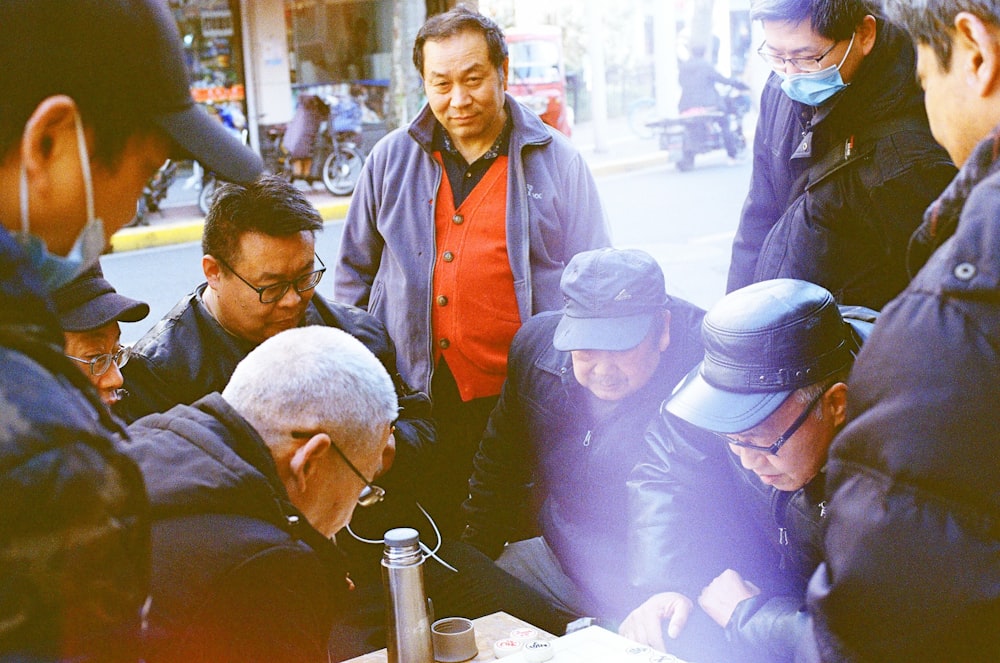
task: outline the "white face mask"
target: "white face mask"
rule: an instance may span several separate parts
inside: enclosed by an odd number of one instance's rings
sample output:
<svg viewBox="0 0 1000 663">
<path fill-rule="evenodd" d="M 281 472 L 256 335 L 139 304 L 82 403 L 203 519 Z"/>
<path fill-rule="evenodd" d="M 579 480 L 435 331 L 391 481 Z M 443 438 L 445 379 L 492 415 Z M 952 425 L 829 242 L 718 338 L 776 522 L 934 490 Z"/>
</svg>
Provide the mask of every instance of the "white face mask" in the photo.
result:
<svg viewBox="0 0 1000 663">
<path fill-rule="evenodd" d="M 104 225 L 101 219 L 95 218 L 93 186 L 90 168 L 90 164 L 82 122 L 79 113 L 74 114 L 81 168 L 85 191 L 87 222 L 80 232 L 67 256 L 63 257 L 50 253 L 44 240 L 30 233 L 28 179 L 25 164 L 21 163 L 19 187 L 21 231 L 14 237 L 28 255 L 30 263 L 39 271 L 46 286 L 52 290 L 64 285 L 97 262 L 105 247 Z"/>
</svg>

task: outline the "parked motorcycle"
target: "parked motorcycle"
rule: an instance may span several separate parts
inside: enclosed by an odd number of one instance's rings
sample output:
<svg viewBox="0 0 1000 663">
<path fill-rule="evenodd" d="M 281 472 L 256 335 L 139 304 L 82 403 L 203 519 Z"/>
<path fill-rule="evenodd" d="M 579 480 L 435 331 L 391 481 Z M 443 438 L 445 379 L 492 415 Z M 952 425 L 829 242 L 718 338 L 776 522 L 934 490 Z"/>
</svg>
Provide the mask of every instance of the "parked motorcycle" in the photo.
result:
<svg viewBox="0 0 1000 663">
<path fill-rule="evenodd" d="M 731 158 L 738 158 L 746 151 L 747 143 L 742 124 L 744 117 L 751 108 L 751 98 L 748 90 L 727 85 L 727 90 L 722 94 L 723 108 L 700 108 L 690 109 L 678 116 L 660 119 L 647 124 L 657 135 L 660 148 L 667 151 L 669 161 L 676 164 L 678 170 L 687 172 L 694 168 L 695 156 L 723 148 Z"/>
<path fill-rule="evenodd" d="M 192 176 L 201 179 L 198 183 L 198 197 L 197 201 L 199 209 L 203 215 L 207 215 L 209 210 L 212 198 L 220 182 L 215 172 L 204 169 L 198 163 L 194 162 L 194 171 Z M 232 106 L 224 104 L 215 108 L 216 113 L 220 121 L 227 130 L 245 144 L 248 142 L 248 133 L 246 119 L 239 109 Z"/>
</svg>

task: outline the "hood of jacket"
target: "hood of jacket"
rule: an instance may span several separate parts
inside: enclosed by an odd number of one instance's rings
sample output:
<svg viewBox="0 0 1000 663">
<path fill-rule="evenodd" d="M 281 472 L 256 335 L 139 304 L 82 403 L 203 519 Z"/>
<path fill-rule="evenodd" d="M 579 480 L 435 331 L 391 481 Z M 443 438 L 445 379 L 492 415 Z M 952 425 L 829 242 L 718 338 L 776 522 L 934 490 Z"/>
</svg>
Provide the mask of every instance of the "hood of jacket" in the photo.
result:
<svg viewBox="0 0 1000 663">
<path fill-rule="evenodd" d="M 209 513 L 241 515 L 265 520 L 287 529 L 289 516 L 303 517 L 291 503 L 269 451 L 257 432 L 217 393 L 212 393 L 191 405 L 179 405 L 166 412 L 143 417 L 129 427 L 133 440 L 126 452 L 143 468 L 154 519 Z"/>
</svg>

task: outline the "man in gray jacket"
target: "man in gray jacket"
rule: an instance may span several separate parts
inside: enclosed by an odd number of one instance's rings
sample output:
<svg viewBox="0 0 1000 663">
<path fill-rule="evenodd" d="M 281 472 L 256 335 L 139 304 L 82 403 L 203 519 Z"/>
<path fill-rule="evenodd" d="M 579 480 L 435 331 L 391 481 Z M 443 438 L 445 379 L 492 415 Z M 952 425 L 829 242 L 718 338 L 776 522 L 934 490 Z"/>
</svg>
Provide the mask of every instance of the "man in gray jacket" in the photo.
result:
<svg viewBox="0 0 1000 663">
<path fill-rule="evenodd" d="M 532 113 L 506 94 L 508 59 L 503 33 L 491 19 L 460 6 L 428 20 L 416 38 L 413 57 L 429 101 L 409 127 L 393 132 L 377 145 L 367 161 L 348 214 L 336 273 L 335 299 L 364 308 L 384 323 L 398 350 L 398 367 L 405 382 L 431 395 L 438 440 L 437 469 L 425 479 L 438 487 L 439 499 L 428 505 L 447 535 L 459 532 L 473 454 L 505 378 L 507 352 L 515 332 L 533 313 L 560 308 L 559 280 L 566 263 L 578 252 L 609 245 L 604 213 L 591 175 L 583 159 L 564 137 L 550 130 Z"/>
</svg>

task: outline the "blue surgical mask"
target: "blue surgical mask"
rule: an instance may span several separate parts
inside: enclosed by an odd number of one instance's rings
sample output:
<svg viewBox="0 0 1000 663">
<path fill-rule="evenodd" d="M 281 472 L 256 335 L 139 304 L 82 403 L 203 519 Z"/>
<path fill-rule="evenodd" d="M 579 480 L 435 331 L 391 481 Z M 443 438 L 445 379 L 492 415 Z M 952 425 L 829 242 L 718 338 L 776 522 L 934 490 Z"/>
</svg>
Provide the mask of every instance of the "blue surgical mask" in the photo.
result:
<svg viewBox="0 0 1000 663">
<path fill-rule="evenodd" d="M 93 186 L 84 131 L 80 116 L 76 112 L 75 121 L 79 153 L 86 200 L 87 222 L 81 230 L 69 252 L 65 257 L 52 254 L 43 239 L 30 233 L 28 180 L 26 167 L 22 160 L 20 172 L 20 203 L 21 231 L 14 236 L 25 251 L 31 264 L 38 270 L 46 286 L 52 291 L 64 285 L 97 262 L 105 247 L 104 225 L 101 219 L 95 218 Z"/>
<path fill-rule="evenodd" d="M 840 70 L 852 48 L 855 35 L 852 35 L 849 46 L 843 58 L 837 65 L 833 65 L 820 71 L 786 75 L 780 74 L 784 79 L 781 85 L 784 92 L 792 99 L 810 106 L 819 106 L 839 91 L 847 87 L 842 78 Z"/>
</svg>

